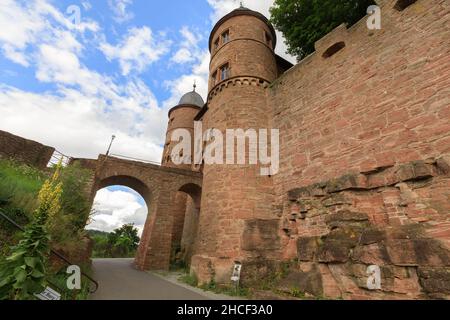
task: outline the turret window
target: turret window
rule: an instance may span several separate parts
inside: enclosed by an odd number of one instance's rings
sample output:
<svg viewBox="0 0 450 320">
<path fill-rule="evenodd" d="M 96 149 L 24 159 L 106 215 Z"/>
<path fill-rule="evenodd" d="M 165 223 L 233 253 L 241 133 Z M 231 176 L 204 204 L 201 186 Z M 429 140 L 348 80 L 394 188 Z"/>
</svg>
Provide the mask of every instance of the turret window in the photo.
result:
<svg viewBox="0 0 450 320">
<path fill-rule="evenodd" d="M 230 34 L 228 29 L 227 31 L 223 32 L 222 35 L 222 44 L 225 44 L 230 41 Z"/>
<path fill-rule="evenodd" d="M 220 81 L 228 79 L 230 76 L 230 68 L 228 63 L 224 65 L 220 68 Z"/>
<path fill-rule="evenodd" d="M 216 85 L 217 81 L 217 72 L 214 72 L 211 78 L 212 84 L 213 86 Z"/>
</svg>

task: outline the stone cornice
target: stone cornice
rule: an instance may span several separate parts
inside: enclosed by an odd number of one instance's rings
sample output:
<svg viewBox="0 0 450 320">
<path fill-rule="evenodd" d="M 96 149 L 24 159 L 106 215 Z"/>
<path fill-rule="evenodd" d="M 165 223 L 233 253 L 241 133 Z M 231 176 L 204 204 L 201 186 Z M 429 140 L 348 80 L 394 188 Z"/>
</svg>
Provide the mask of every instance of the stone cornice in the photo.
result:
<svg viewBox="0 0 450 320">
<path fill-rule="evenodd" d="M 222 81 L 213 87 L 210 91 L 208 95 L 208 102 L 212 100 L 214 96 L 215 96 L 224 89 L 230 86 L 243 85 L 247 85 L 260 86 L 266 89 L 270 85 L 269 81 L 263 78 L 252 76 L 235 76 Z"/>
</svg>

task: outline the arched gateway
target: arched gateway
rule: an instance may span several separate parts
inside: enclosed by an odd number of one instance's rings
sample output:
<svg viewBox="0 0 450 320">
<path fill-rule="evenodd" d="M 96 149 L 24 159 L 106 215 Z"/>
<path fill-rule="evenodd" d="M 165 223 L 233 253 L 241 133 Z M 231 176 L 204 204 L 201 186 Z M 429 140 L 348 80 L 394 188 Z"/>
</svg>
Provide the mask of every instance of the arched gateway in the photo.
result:
<svg viewBox="0 0 450 320">
<path fill-rule="evenodd" d="M 148 207 L 148 214 L 135 262 L 138 268 L 142 270 L 157 269 L 168 269 L 175 241 L 181 242 L 183 234 L 184 216 L 186 207 L 181 208 L 175 204 L 179 201 L 180 195 L 184 195 L 184 201 L 189 196 L 195 207 L 199 210 L 201 193 L 201 174 L 193 171 L 166 167 L 141 162 L 126 160 L 108 156 L 100 155 L 97 160 L 76 159 L 72 163 L 78 163 L 83 167 L 92 170 L 91 199 L 92 203 L 97 191 L 108 186 L 119 185 L 130 187 L 140 194 L 146 202 Z M 195 238 L 195 235 L 184 235 L 190 238 Z M 192 233 L 197 228 L 192 228 Z"/>
</svg>

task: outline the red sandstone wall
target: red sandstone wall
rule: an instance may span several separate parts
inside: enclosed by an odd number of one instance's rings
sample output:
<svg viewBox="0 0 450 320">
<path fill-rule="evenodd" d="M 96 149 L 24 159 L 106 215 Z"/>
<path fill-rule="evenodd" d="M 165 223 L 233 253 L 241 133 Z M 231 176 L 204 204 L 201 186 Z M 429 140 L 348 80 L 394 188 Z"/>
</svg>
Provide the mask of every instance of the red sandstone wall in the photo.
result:
<svg viewBox="0 0 450 320">
<path fill-rule="evenodd" d="M 7 132 L 0 131 L 0 157 L 15 159 L 26 164 L 42 169 L 45 169 L 55 149 L 41 144 L 37 142 L 13 135 Z"/>
<path fill-rule="evenodd" d="M 200 208 L 197 208 L 192 198 L 188 195 L 187 199 L 185 216 L 183 230 L 182 229 L 181 252 L 182 253 L 181 258 L 190 266 L 191 259 L 194 251 L 194 247 L 197 234 L 198 230 L 198 224 L 199 220 Z"/>
<path fill-rule="evenodd" d="M 173 262 L 178 260 L 179 261 L 181 249 L 181 242 L 183 233 L 183 229 L 185 220 L 185 216 L 187 205 L 187 194 L 182 192 L 177 192 L 175 199 L 172 205 L 173 205 L 174 219 L 173 219 L 171 248 L 171 261 Z"/>
<path fill-rule="evenodd" d="M 273 128 L 279 128 L 281 141 L 280 172 L 274 179 L 279 215 L 281 219 L 282 259 L 299 259 L 297 269 L 279 287 L 288 292 L 291 285 L 300 285 L 302 290 L 310 294 L 353 299 L 396 298 L 448 298 L 450 294 L 450 175 L 448 154 L 450 150 L 450 45 L 450 10 L 448 0 L 420 0 L 401 12 L 393 9 L 395 1 L 385 0 L 382 9 L 382 31 L 368 31 L 365 18 L 350 29 L 339 27 L 316 44 L 316 53 L 305 59 L 276 81 L 268 91 L 270 104 L 273 108 Z M 371 264 L 380 265 L 382 273 L 382 290 L 368 291 L 366 267 Z M 328 59 L 321 56 L 330 46 L 339 41 L 345 41 L 345 48 Z"/>
<path fill-rule="evenodd" d="M 376 168 L 436 156 L 450 151 L 450 47 L 447 42 L 450 37 L 449 1 L 438 0 L 426 1 L 421 0 L 401 13 L 388 6 L 383 9 L 383 22 L 381 31 L 367 30 L 365 18 L 346 32 L 339 32 L 339 36 L 346 44 L 346 48 L 327 59 L 322 58 L 323 51 L 337 40 L 331 34 L 329 43 L 323 43 L 320 51 L 305 59 L 275 82 L 269 92 L 274 118 L 273 126 L 280 129 L 281 143 L 281 173 L 276 177 L 277 193 L 281 195 L 291 188 L 339 176 L 350 171 L 358 172 L 369 171 Z"/>
</svg>

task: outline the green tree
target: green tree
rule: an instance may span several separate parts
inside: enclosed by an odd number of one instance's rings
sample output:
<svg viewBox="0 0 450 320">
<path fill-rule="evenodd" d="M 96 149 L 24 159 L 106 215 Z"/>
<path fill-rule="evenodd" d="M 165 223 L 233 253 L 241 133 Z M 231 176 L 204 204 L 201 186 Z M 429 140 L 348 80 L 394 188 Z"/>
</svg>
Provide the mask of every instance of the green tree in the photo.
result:
<svg viewBox="0 0 450 320">
<path fill-rule="evenodd" d="M 137 248 L 139 244 L 140 239 L 138 235 L 138 229 L 132 224 L 125 224 L 108 235 L 108 243 L 110 244 L 113 256 L 128 256 L 134 253 Z"/>
<path fill-rule="evenodd" d="M 314 43 L 320 39 L 340 24 L 345 23 L 350 26 L 354 24 L 367 14 L 367 8 L 371 5 L 375 4 L 374 0 L 275 0 L 274 6 L 270 9 L 271 17 L 271 21 L 276 28 L 284 34 L 288 48 L 288 53 L 297 56 L 298 61 L 315 51 Z"/>
</svg>

